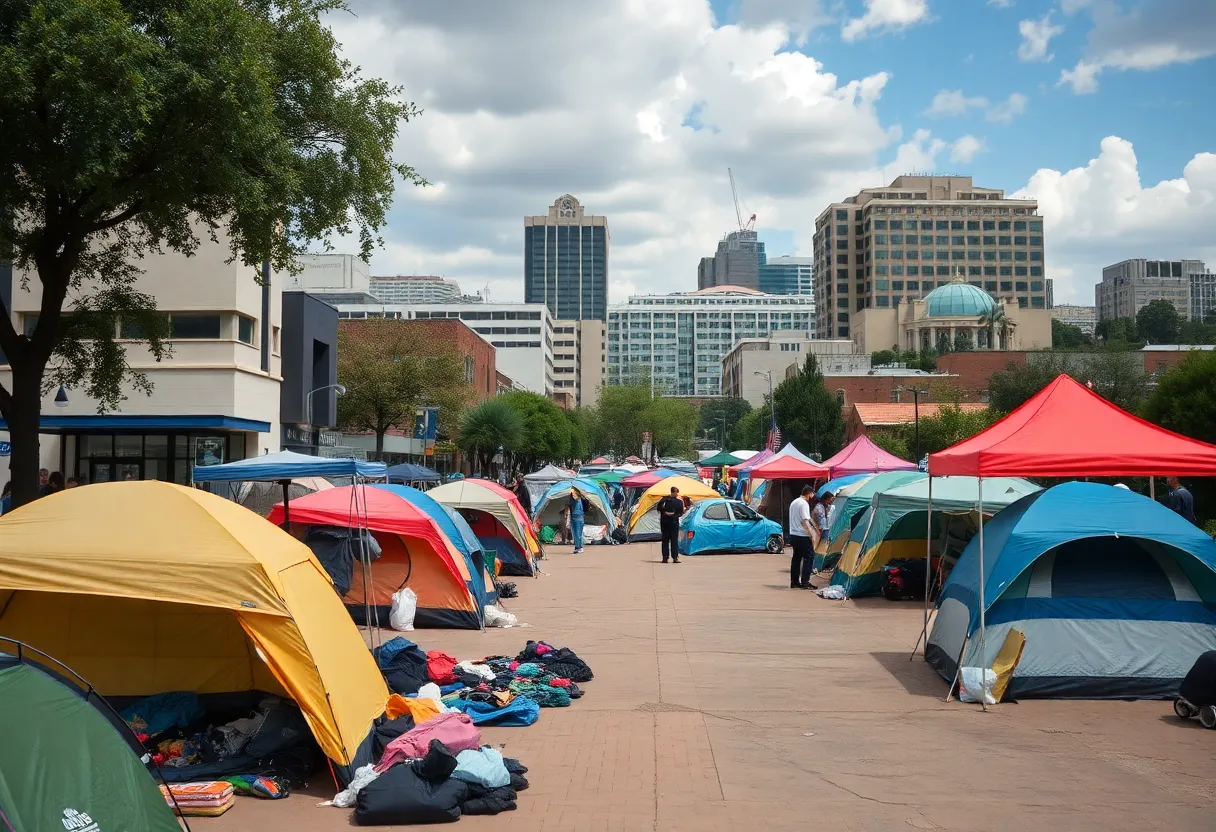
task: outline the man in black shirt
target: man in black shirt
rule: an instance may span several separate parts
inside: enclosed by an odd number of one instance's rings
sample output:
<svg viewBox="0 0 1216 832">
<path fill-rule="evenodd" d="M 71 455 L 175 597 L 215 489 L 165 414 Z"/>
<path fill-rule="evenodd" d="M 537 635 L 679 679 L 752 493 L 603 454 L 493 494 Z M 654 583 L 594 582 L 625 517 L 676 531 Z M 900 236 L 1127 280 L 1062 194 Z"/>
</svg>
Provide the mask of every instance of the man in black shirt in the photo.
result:
<svg viewBox="0 0 1216 832">
<path fill-rule="evenodd" d="M 678 546 L 678 539 L 680 519 L 685 509 L 684 501 L 679 497 L 679 489 L 672 486 L 670 494 L 659 501 L 657 508 L 660 514 L 662 563 L 668 563 L 669 554 L 673 563 L 679 563 Z"/>
<path fill-rule="evenodd" d="M 532 504 L 531 497 L 524 478 L 522 475 L 517 475 L 514 485 L 514 492 L 522 507 L 530 518 L 532 511 Z"/>
</svg>

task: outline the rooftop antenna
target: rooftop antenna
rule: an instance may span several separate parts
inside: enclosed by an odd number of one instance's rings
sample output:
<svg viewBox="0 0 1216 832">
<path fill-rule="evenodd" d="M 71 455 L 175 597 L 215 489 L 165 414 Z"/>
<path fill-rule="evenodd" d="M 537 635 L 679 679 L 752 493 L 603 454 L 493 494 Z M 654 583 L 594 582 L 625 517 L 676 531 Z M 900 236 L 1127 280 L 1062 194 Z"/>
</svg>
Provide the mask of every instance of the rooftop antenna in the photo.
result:
<svg viewBox="0 0 1216 832">
<path fill-rule="evenodd" d="M 738 226 L 740 232 L 749 231 L 753 230 L 756 219 L 756 215 L 752 214 L 745 225 L 742 212 L 732 169 L 728 167 L 728 175 L 731 185 L 732 195 Z"/>
</svg>

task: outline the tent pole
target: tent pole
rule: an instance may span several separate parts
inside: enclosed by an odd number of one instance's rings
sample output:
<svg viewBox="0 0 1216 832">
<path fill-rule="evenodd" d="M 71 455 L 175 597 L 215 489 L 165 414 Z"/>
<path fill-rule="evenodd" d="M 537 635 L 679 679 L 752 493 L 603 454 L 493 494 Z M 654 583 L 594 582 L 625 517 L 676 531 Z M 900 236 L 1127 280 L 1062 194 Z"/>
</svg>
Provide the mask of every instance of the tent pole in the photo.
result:
<svg viewBox="0 0 1216 832">
<path fill-rule="evenodd" d="M 281 527 L 286 531 L 290 532 L 290 505 L 289 492 L 290 480 L 280 480 L 282 489 L 284 505 L 284 520 Z"/>
<path fill-rule="evenodd" d="M 959 684 L 964 656 L 965 656 L 970 637 L 969 635 L 965 635 L 962 646 L 957 658 L 956 665 L 956 672 L 944 700 L 945 703 L 949 703 L 952 698 L 955 686 Z"/>
<path fill-rule="evenodd" d="M 982 663 L 986 661 L 985 654 L 985 638 L 986 616 L 985 583 L 984 518 L 982 491 L 982 477 L 977 477 L 977 491 L 979 514 L 979 544 L 978 548 L 979 562 L 979 602 L 980 624 L 979 640 L 980 644 L 979 656 Z M 986 712 L 987 708 L 982 689 L 980 699 L 982 709 Z M 983 686 L 984 668 L 981 664 L 981 689 Z"/>
<path fill-rule="evenodd" d="M 1152 498 L 1155 502 L 1155 477 L 1150 474 L 1149 481 L 1149 494 L 1151 500 Z"/>
<path fill-rule="evenodd" d="M 932 507 L 932 486 L 933 478 L 930 474 L 928 482 L 927 520 L 926 543 L 926 573 L 925 596 L 923 610 L 923 624 L 921 632 L 909 658 L 909 662 L 913 660 L 922 640 L 926 640 L 926 653 L 927 651 L 927 635 L 929 620 L 929 602 L 931 582 L 932 563 L 931 554 L 932 526 L 933 522 Z"/>
</svg>

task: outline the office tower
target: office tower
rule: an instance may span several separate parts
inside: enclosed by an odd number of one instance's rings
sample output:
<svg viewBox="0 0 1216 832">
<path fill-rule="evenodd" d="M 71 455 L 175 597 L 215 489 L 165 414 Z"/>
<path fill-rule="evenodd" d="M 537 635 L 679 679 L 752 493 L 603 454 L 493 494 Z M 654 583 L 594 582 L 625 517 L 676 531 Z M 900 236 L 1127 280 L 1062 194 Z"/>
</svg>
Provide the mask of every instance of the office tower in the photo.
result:
<svg viewBox="0 0 1216 832">
<path fill-rule="evenodd" d="M 759 290 L 768 294 L 795 295 L 813 296 L 813 282 L 812 277 L 814 259 L 810 257 L 781 256 L 767 259 L 759 267 Z"/>
<path fill-rule="evenodd" d="M 553 318 L 564 320 L 605 320 L 607 312 L 607 294 L 610 239 L 606 217 L 589 215 L 575 197 L 568 194 L 558 198 L 545 216 L 524 216 L 524 259 L 525 303 L 546 303 Z"/>
<path fill-rule="evenodd" d="M 735 286 L 758 291 L 760 265 L 765 259 L 763 243 L 758 240 L 757 232 L 749 229 L 728 232 L 719 242 L 714 256 L 701 258 L 698 268 L 698 290 L 721 286 Z"/>
<path fill-rule="evenodd" d="M 1095 286 L 1095 303 L 1098 321 L 1123 317 L 1135 318 L 1140 309 L 1155 300 L 1166 300 L 1173 304 L 1182 319 L 1192 318 L 1191 298 L 1192 274 L 1202 274 L 1206 271 L 1203 261 L 1183 260 L 1164 261 L 1140 259 L 1128 259 L 1103 268 L 1101 282 Z"/>
<path fill-rule="evenodd" d="M 437 276 L 419 275 L 397 275 L 393 276 L 371 276 L 369 291 L 377 300 L 386 303 L 424 303 L 459 302 L 462 298 L 459 284 L 454 280 Z"/>
</svg>

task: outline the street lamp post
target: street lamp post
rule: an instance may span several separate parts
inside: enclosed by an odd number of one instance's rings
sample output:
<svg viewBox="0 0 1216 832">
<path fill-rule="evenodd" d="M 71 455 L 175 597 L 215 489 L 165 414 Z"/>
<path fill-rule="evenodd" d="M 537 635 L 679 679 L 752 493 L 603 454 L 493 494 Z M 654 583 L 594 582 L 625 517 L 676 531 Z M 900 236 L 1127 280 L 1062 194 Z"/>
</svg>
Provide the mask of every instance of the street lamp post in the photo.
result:
<svg viewBox="0 0 1216 832">
<path fill-rule="evenodd" d="M 915 463 L 919 466 L 921 459 L 919 428 L 919 395 L 927 395 L 929 391 L 915 388 L 906 388 L 901 385 L 895 388 L 898 393 L 908 392 L 912 393 L 914 400 L 914 443 Z"/>
<path fill-rule="evenodd" d="M 718 417 L 722 427 L 721 437 L 722 451 L 726 451 L 726 435 L 727 433 L 726 428 L 727 418 L 724 416 Z"/>
<path fill-rule="evenodd" d="M 310 432 L 314 432 L 313 415 L 313 396 L 317 393 L 331 389 L 335 389 L 337 396 L 346 395 L 347 389 L 343 384 L 336 383 L 317 388 L 310 391 L 307 396 L 307 418 Z M 315 445 L 316 443 L 310 443 Z"/>
<path fill-rule="evenodd" d="M 774 406 L 772 380 L 772 375 L 771 371 L 754 371 L 754 375 L 759 376 L 766 377 L 768 381 L 768 394 L 770 414 L 770 425 L 775 421 L 774 412 Z M 765 431 L 767 426 L 762 426 L 762 434 L 761 449 L 767 444 L 765 439 L 766 435 Z"/>
</svg>

